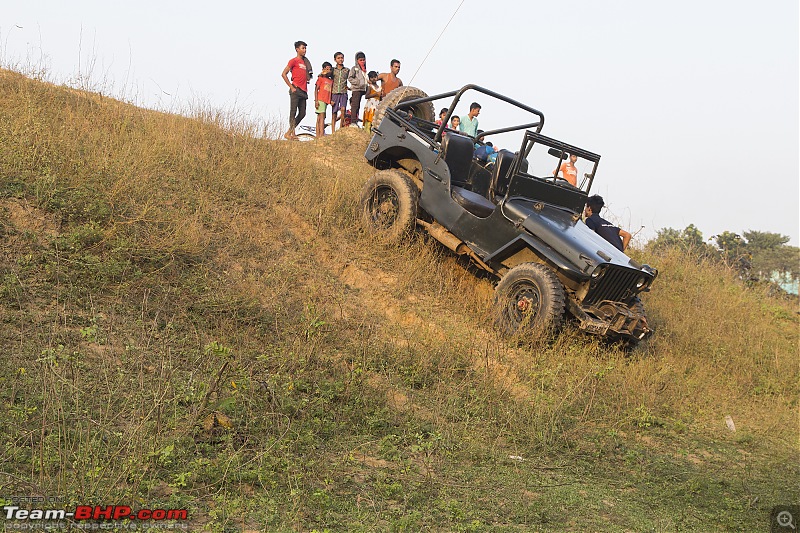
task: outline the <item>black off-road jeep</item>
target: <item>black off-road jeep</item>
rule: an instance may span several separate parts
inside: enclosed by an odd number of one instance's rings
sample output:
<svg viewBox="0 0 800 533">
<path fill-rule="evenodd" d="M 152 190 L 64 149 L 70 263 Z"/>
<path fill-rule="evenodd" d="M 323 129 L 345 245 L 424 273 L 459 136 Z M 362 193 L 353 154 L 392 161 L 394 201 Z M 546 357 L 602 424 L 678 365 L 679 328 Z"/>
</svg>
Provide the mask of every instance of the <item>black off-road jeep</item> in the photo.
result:
<svg viewBox="0 0 800 533">
<path fill-rule="evenodd" d="M 601 156 L 542 135 L 543 113 L 505 96 L 471 84 L 458 90 L 431 97 L 412 87 L 399 87 L 382 101 L 376 113 L 371 141 L 364 156 L 376 170 L 364 187 L 361 199 L 364 224 L 372 231 L 379 231 L 391 238 L 399 238 L 419 226 L 452 251 L 468 256 L 476 265 L 500 279 L 496 288 L 497 322 L 504 332 L 540 335 L 560 328 L 567 312 L 576 319 L 580 330 L 633 344 L 651 334 L 638 293 L 648 290 L 658 271 L 634 261 L 586 226 L 581 217 Z M 479 133 L 475 139 L 445 127 L 464 93 L 471 90 L 508 103 L 534 116 L 532 122 Z M 499 150 L 493 163 L 486 163 L 475 157 L 475 152 L 489 137 L 518 130 L 524 131 L 519 151 Z M 567 154 L 576 155 L 586 171 L 577 187 L 556 175 Z M 436 126 L 432 101 L 452 98 L 444 124 Z"/>
</svg>

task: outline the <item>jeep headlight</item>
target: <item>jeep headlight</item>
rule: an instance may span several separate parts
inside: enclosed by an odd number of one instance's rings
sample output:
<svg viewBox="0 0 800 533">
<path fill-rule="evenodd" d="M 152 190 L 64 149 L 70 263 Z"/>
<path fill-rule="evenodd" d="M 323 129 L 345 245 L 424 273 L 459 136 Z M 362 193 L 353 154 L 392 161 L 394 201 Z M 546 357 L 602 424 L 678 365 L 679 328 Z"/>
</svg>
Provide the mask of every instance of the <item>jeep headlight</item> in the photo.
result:
<svg viewBox="0 0 800 533">
<path fill-rule="evenodd" d="M 658 273 L 658 270 L 654 268 L 647 264 L 642 264 L 642 269 L 653 276 L 653 278 L 657 277 Z"/>
<path fill-rule="evenodd" d="M 647 282 L 647 278 L 644 276 L 640 276 L 637 281 L 636 283 L 636 287 L 637 289 L 641 289 L 645 286 Z"/>
<path fill-rule="evenodd" d="M 595 280 L 600 278 L 605 270 L 601 267 L 597 267 L 599 268 L 595 268 L 595 269 L 591 275 L 591 278 Z"/>
</svg>

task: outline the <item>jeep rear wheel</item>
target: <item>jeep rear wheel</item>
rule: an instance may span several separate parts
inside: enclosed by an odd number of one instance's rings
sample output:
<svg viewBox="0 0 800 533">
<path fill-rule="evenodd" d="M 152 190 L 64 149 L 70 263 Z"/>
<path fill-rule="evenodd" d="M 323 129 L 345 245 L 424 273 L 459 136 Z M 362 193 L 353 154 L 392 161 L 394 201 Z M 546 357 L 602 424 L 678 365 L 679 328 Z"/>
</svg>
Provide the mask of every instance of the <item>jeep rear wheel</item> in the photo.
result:
<svg viewBox="0 0 800 533">
<path fill-rule="evenodd" d="M 553 272 L 544 265 L 536 263 L 523 263 L 511 269 L 498 284 L 496 289 L 497 325 L 502 332 L 509 335 L 530 333 L 536 336 L 557 332 L 563 323 L 565 300 L 563 287 Z"/>
<path fill-rule="evenodd" d="M 391 240 L 398 239 L 413 229 L 416 221 L 418 198 L 418 189 L 408 177 L 399 170 L 383 170 L 375 173 L 364 185 L 361 198 L 362 220 L 365 226 L 372 232 L 381 233 Z"/>
<path fill-rule="evenodd" d="M 380 101 L 375 112 L 372 127 L 378 128 L 386 113 L 387 109 L 395 107 L 403 102 L 419 98 L 426 98 L 428 95 L 423 91 L 414 87 L 408 86 L 402 86 L 393 90 Z M 435 119 L 435 110 L 432 102 L 425 102 L 427 103 L 418 104 L 408 109 L 416 117 L 433 123 Z"/>
</svg>

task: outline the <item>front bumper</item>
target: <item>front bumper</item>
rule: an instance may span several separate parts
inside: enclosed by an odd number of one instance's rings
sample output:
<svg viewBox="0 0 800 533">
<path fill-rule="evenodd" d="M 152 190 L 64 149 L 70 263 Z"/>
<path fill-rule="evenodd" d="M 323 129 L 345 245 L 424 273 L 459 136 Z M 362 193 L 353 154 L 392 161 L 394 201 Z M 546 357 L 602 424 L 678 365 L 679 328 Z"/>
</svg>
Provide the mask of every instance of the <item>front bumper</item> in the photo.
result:
<svg viewBox="0 0 800 533">
<path fill-rule="evenodd" d="M 580 329 L 589 333 L 616 340 L 630 340 L 641 341 L 652 335 L 652 330 L 648 327 L 647 320 L 645 315 L 618 302 L 606 301 L 601 302 L 597 305 L 589 306 L 583 308 L 570 299 L 568 305 L 570 313 L 578 320 Z"/>
</svg>

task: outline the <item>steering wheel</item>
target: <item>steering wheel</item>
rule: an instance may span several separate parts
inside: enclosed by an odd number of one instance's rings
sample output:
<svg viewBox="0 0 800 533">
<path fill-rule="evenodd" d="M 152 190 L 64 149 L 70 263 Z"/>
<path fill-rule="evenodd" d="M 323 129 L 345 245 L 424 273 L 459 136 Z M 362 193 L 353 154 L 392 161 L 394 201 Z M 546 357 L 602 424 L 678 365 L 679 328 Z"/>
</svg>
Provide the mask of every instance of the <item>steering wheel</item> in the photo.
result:
<svg viewBox="0 0 800 533">
<path fill-rule="evenodd" d="M 564 178 L 560 176 L 559 176 L 555 178 L 555 183 L 560 186 L 564 186 L 575 190 L 581 190 L 576 186 L 574 185 Z"/>
</svg>

